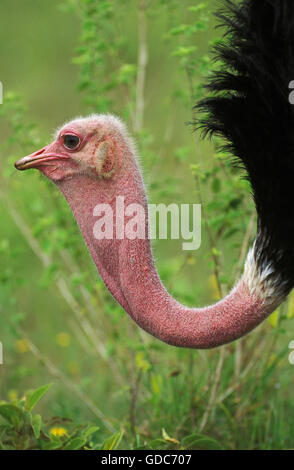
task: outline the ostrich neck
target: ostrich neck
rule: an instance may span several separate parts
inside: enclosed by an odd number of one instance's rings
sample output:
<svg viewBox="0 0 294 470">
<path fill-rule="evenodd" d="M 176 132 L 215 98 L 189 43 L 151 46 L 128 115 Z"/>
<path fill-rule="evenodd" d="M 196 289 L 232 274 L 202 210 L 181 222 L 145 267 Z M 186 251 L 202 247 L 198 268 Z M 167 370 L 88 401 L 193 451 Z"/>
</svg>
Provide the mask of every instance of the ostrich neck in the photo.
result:
<svg viewBox="0 0 294 470">
<path fill-rule="evenodd" d="M 81 175 L 61 181 L 58 185 L 65 196 L 74 214 L 94 262 L 109 291 L 139 326 L 154 336 L 168 343 L 176 346 L 196 348 L 210 348 L 233 341 L 250 331 L 260 323 L 274 310 L 275 306 L 267 304 L 258 296 L 251 294 L 245 281 L 241 279 L 228 296 L 214 305 L 198 309 L 185 307 L 172 298 L 164 287 L 158 275 L 154 262 L 148 238 L 131 240 L 126 238 L 97 240 L 93 234 L 94 223 L 98 219 L 93 216 L 94 207 L 98 204 L 109 203 L 115 214 L 116 196 L 123 196 L 125 206 L 134 203 L 142 205 L 147 215 L 147 200 L 141 174 L 137 164 L 133 163 L 132 168 L 122 176 L 108 180 L 102 180 Z M 148 220 L 146 220 L 146 231 L 148 228 Z M 116 226 L 114 219 L 114 234 Z"/>
</svg>

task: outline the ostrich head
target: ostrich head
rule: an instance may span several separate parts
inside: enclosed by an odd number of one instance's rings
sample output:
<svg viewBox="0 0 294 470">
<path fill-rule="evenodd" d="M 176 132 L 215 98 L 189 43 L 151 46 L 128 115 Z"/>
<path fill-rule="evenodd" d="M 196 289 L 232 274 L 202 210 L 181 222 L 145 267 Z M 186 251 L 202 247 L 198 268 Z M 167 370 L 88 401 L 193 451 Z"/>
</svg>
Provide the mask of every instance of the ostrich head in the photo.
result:
<svg viewBox="0 0 294 470">
<path fill-rule="evenodd" d="M 127 161 L 125 161 L 129 154 L 126 150 L 126 146 L 130 149 L 131 143 L 124 125 L 119 119 L 111 115 L 93 115 L 86 118 L 78 118 L 62 126 L 56 133 L 54 141 L 50 144 L 39 150 L 19 160 L 15 163 L 15 167 L 20 170 L 25 170 L 31 168 L 35 168 L 39 170 L 47 177 L 55 182 L 79 175 L 83 175 L 92 178 L 109 179 L 119 174 L 122 166 L 127 167 Z"/>
</svg>

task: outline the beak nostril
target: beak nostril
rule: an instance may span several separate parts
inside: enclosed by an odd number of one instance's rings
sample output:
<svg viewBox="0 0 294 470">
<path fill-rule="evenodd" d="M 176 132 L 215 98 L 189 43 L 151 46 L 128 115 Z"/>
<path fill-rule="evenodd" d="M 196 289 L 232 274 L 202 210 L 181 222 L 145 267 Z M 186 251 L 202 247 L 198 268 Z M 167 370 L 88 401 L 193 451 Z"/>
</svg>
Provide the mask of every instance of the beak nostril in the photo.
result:
<svg viewBox="0 0 294 470">
<path fill-rule="evenodd" d="M 69 159 L 68 155 L 66 155 L 48 151 L 49 146 L 45 146 L 45 147 L 29 155 L 22 158 L 15 163 L 16 169 L 20 170 L 24 170 L 30 168 L 38 168 L 39 165 L 47 164 L 52 161 Z"/>
<path fill-rule="evenodd" d="M 32 157 L 37 156 L 43 153 L 45 152 L 43 151 L 45 151 L 47 147 L 45 147 L 41 149 L 32 154 Z"/>
</svg>

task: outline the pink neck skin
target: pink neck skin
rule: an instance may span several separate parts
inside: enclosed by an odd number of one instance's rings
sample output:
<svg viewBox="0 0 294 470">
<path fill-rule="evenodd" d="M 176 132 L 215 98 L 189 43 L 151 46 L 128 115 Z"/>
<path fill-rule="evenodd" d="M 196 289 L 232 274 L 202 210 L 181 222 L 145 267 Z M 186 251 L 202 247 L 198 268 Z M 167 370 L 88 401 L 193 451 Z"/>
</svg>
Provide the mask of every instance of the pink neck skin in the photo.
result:
<svg viewBox="0 0 294 470">
<path fill-rule="evenodd" d="M 94 262 L 109 291 L 139 326 L 160 340 L 175 346 L 195 348 L 211 348 L 230 342 L 244 335 L 258 325 L 273 311 L 276 306 L 265 304 L 261 298 L 251 296 L 244 280 L 240 281 L 229 295 L 215 305 L 199 309 L 185 307 L 170 296 L 162 284 L 154 264 L 149 240 L 136 239 L 132 240 L 126 239 L 98 240 L 93 237 L 93 226 L 97 219 L 93 215 L 93 209 L 99 203 L 107 203 L 115 207 L 115 198 L 120 195 L 125 197 L 125 206 L 131 203 L 138 203 L 147 208 L 147 201 L 141 174 L 136 162 L 133 161 L 127 172 L 107 180 L 81 175 L 63 179 L 57 183 L 70 205 L 79 225 Z"/>
</svg>

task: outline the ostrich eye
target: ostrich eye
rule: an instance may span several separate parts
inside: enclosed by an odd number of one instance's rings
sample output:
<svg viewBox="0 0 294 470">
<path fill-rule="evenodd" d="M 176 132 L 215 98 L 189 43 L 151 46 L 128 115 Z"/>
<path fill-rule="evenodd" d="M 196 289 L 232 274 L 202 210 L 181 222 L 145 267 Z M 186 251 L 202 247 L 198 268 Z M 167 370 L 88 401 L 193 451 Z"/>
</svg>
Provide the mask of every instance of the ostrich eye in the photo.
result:
<svg viewBox="0 0 294 470">
<path fill-rule="evenodd" d="M 71 134 L 65 134 L 63 137 L 63 143 L 64 147 L 70 150 L 74 150 L 75 149 L 79 146 L 80 142 L 80 138 L 78 136 Z"/>
</svg>

